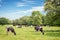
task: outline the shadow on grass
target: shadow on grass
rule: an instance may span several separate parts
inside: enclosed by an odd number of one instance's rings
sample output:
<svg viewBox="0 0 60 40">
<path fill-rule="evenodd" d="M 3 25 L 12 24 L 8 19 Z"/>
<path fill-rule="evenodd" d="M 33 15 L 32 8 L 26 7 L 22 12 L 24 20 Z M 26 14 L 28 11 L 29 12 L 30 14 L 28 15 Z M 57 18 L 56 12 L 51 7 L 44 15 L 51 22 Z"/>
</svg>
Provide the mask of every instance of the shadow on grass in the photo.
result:
<svg viewBox="0 0 60 40">
<path fill-rule="evenodd" d="M 60 37 L 60 33 L 58 32 L 49 32 L 45 34 L 46 36 L 55 37 Z"/>
<path fill-rule="evenodd" d="M 46 30 L 44 31 L 46 36 L 55 37 L 60 37 L 60 30 Z"/>
<path fill-rule="evenodd" d="M 45 33 L 44 36 L 56 37 L 60 37 L 60 30 L 45 30 L 44 33 Z M 30 31 L 32 35 L 38 35 L 36 36 L 41 35 L 42 35 L 42 33 L 38 31 L 39 32 L 34 31 Z"/>
<path fill-rule="evenodd" d="M 41 35 L 43 34 L 39 31 L 29 31 L 31 34 L 37 36 Z"/>
<path fill-rule="evenodd" d="M 60 30 L 44 30 L 44 32 L 60 32 Z"/>
</svg>

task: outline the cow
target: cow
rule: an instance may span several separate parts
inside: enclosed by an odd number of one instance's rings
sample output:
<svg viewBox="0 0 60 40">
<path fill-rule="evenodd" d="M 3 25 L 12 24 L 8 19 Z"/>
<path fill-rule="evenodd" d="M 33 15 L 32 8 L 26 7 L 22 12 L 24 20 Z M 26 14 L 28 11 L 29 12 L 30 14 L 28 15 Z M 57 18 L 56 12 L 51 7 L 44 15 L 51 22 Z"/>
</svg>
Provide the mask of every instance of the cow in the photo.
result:
<svg viewBox="0 0 60 40">
<path fill-rule="evenodd" d="M 16 33 L 13 27 L 6 27 L 7 31 L 7 35 L 10 30 L 12 33 L 14 33 L 15 36 L 16 34 Z"/>
<path fill-rule="evenodd" d="M 35 26 L 35 30 L 38 31 L 40 31 L 44 36 L 44 32 L 42 26 Z"/>
<path fill-rule="evenodd" d="M 17 25 L 16 27 L 18 28 L 22 28 L 22 25 Z"/>
</svg>

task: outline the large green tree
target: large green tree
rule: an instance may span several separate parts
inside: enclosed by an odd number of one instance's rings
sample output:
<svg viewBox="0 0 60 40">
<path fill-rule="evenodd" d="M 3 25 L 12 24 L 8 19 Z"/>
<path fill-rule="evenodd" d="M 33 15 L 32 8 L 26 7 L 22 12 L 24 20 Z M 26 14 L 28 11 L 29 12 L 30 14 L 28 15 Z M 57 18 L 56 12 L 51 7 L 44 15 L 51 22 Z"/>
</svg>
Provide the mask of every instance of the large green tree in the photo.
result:
<svg viewBox="0 0 60 40">
<path fill-rule="evenodd" d="M 58 24 L 59 26 L 60 23 L 58 23 L 58 20 L 60 22 L 59 20 L 60 20 L 59 17 L 60 19 L 60 0 L 46 0 L 45 3 L 44 7 L 46 12 L 47 12 L 46 16 L 45 17 L 45 23 L 48 24 L 56 24 L 54 25 Z"/>
<path fill-rule="evenodd" d="M 38 11 L 33 11 L 32 14 L 32 24 L 34 25 L 38 25 L 42 24 L 42 14 Z"/>
<path fill-rule="evenodd" d="M 24 16 L 19 19 L 14 20 L 13 23 L 14 25 L 18 24 L 29 25 L 38 25 L 42 24 L 42 14 L 38 11 L 33 11 L 31 16 Z"/>
<path fill-rule="evenodd" d="M 9 19 L 2 17 L 0 19 L 0 25 L 10 24 L 11 22 Z"/>
</svg>

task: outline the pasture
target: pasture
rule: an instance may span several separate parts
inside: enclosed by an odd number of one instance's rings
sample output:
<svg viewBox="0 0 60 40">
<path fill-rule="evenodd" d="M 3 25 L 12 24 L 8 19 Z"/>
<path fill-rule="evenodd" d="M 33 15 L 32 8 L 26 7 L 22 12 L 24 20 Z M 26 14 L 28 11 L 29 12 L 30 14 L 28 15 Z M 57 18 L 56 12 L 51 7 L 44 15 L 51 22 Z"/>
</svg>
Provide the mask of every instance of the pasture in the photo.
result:
<svg viewBox="0 0 60 40">
<path fill-rule="evenodd" d="M 15 35 L 12 33 L 10 32 L 7 36 L 6 31 L 6 24 L 5 26 L 1 26 L 0 24 L 0 40 L 60 40 L 60 27 L 43 27 L 45 34 L 43 36 L 41 32 L 36 32 L 34 29 L 34 27 L 25 27 L 23 26 L 22 28 L 18 28 L 14 26 L 14 28 L 16 32 L 17 35 Z"/>
</svg>

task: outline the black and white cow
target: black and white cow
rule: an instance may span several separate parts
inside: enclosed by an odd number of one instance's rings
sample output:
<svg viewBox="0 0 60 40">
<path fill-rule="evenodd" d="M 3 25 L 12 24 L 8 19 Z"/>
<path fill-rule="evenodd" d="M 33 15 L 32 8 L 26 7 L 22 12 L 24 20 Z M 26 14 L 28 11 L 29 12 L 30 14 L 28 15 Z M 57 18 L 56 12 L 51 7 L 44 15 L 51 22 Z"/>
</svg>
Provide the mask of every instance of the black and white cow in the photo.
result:
<svg viewBox="0 0 60 40">
<path fill-rule="evenodd" d="M 44 32 L 42 26 L 35 26 L 35 30 L 37 31 L 41 31 L 41 32 L 44 36 Z"/>
<path fill-rule="evenodd" d="M 13 27 L 9 27 L 5 28 L 7 29 L 7 35 L 10 30 L 13 34 L 14 33 L 15 36 L 16 34 L 16 33 Z"/>
</svg>

